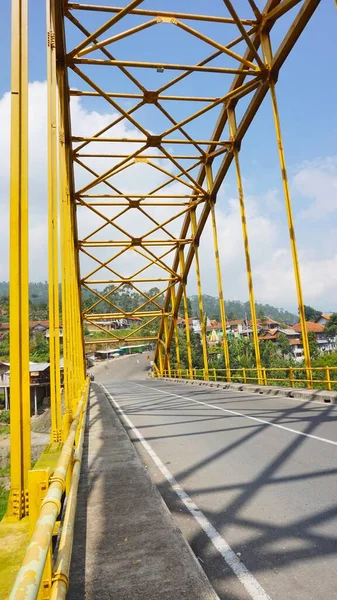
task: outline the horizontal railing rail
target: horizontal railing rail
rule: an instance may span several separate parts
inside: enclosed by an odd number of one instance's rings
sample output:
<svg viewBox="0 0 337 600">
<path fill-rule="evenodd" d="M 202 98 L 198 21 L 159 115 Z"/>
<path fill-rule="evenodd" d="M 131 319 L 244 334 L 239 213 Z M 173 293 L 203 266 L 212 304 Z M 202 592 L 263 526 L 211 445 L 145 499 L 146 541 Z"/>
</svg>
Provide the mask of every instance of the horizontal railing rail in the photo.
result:
<svg viewBox="0 0 337 600">
<path fill-rule="evenodd" d="M 66 507 L 62 523 L 62 531 L 58 547 L 59 547 L 51 580 L 51 598 L 56 599 L 65 598 L 68 586 L 68 579 L 73 537 L 74 521 L 76 509 L 77 491 L 83 447 L 86 413 L 90 383 L 89 377 L 86 381 L 66 438 L 63 445 L 56 467 L 49 480 L 49 487 L 41 505 L 40 511 L 20 569 L 17 574 L 13 587 L 9 596 L 9 600 L 36 600 L 39 596 L 48 556 L 51 552 L 53 535 L 57 519 L 61 513 L 66 487 L 69 488 L 66 498 Z"/>
<path fill-rule="evenodd" d="M 243 367 L 228 370 L 224 369 L 209 368 L 208 371 L 202 368 L 186 369 L 172 369 L 164 371 L 160 374 L 158 370 L 153 372 L 154 377 L 162 376 L 166 377 L 199 380 L 217 381 L 241 383 L 250 383 L 262 385 L 288 386 L 294 388 L 305 388 L 324 389 L 330 391 L 337 391 L 337 367 L 332 366 L 314 367 L 307 369 L 304 367 L 292 367 L 263 367 L 259 370 L 252 367 L 247 368 Z"/>
</svg>

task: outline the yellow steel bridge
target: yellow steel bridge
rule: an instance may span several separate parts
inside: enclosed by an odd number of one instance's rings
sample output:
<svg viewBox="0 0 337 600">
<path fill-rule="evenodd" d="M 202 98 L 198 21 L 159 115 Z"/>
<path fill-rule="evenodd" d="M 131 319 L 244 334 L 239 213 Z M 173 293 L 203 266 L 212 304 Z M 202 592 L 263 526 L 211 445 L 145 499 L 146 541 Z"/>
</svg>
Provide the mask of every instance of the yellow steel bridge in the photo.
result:
<svg viewBox="0 0 337 600">
<path fill-rule="evenodd" d="M 123 339 L 123 344 L 153 344 L 156 376 L 231 380 L 235 375 L 230 365 L 216 217 L 217 195 L 230 169 L 235 173 L 240 209 L 256 366 L 250 377 L 265 385 L 273 376 L 261 364 L 243 180 L 240 163 L 244 139 L 265 98 L 271 105 L 290 243 L 292 254 L 308 388 L 313 383 L 300 273 L 286 163 L 277 98 L 277 78 L 297 42 L 321 0 L 267 0 L 264 7 L 255 0 L 219 0 L 220 9 L 214 15 L 191 11 L 192 2 L 180 2 L 180 11 L 170 10 L 170 3 L 145 2 L 141 0 L 124 1 L 117 7 L 108 2 L 74 2 L 67 0 L 47 0 L 48 170 L 49 241 L 49 305 L 52 421 L 50 446 L 57 458 L 46 452 L 38 469 L 31 471 L 29 385 L 28 225 L 28 0 L 12 0 L 12 29 L 10 245 L 11 483 L 6 523 L 19 522 L 29 516 L 32 539 L 10 598 L 64 598 L 67 590 L 71 544 L 64 538 L 66 558 L 52 573 L 51 545 L 65 489 L 70 507 L 69 523 L 74 516 L 88 387 L 82 322 L 93 324 L 103 335 L 94 343 L 120 343 L 115 330 L 106 328 L 103 321 L 138 318 L 137 324 Z M 199 246 L 207 221 L 211 224 L 215 252 L 208 258 L 215 263 L 223 338 L 224 369 L 221 375 L 209 370 Z M 193 270 L 197 285 L 204 365 L 196 374 L 192 360 L 186 285 Z M 87 101 L 107 118 L 97 120 L 97 129 L 89 131 L 79 117 L 73 119 L 71 107 L 77 98 Z M 139 307 L 129 312 L 121 309 L 115 297 L 126 285 L 144 299 Z M 181 373 L 177 320 L 183 306 L 189 368 Z M 64 389 L 61 395 L 60 366 L 60 318 L 63 326 Z M 84 289 L 96 299 L 83 311 L 80 299 Z M 206 12 L 217 3 L 199 3 Z M 171 347 L 175 353 L 175 366 L 170 365 Z M 103 316 L 99 309 L 103 304 L 109 308 Z M 124 53 L 115 47 L 122 40 Z M 290 25 L 279 27 L 285 17 Z M 156 287 L 154 296 L 145 291 Z M 109 293 L 99 291 L 110 285 Z M 59 298 L 59 280 L 63 295 Z M 39 591 L 43 579 L 44 592 Z"/>
</svg>

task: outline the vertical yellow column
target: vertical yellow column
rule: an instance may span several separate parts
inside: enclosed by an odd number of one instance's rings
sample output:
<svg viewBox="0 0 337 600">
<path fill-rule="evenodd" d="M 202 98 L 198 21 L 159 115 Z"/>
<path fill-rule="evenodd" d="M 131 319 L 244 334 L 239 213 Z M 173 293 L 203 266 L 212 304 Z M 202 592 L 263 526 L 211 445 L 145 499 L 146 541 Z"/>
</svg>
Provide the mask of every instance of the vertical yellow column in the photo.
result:
<svg viewBox="0 0 337 600">
<path fill-rule="evenodd" d="M 159 368 L 159 376 L 162 377 L 164 372 L 163 365 L 162 347 L 162 343 L 160 339 L 158 342 L 158 350 Z"/>
<path fill-rule="evenodd" d="M 218 289 L 219 303 L 220 317 L 223 334 L 223 349 L 226 372 L 226 380 L 231 381 L 230 360 L 228 342 L 226 323 L 225 303 L 224 302 L 223 290 L 220 261 L 217 228 L 215 210 L 215 201 L 211 199 L 211 217 L 212 223 L 213 241 Z M 206 164 L 206 172 L 208 191 L 211 192 L 213 185 L 212 167 Z"/>
<path fill-rule="evenodd" d="M 173 319 L 174 321 L 174 325 L 175 347 L 176 363 L 177 369 L 177 373 L 178 377 L 181 377 L 181 369 L 180 354 L 179 339 L 177 323 L 177 317 Z M 173 285 L 171 289 L 171 293 L 172 313 L 174 314 L 176 308 L 176 298 L 175 289 Z M 177 313 L 178 315 L 178 310 Z"/>
<path fill-rule="evenodd" d="M 192 359 L 191 340 L 189 324 L 188 304 L 187 299 L 186 287 L 186 283 L 183 279 L 183 275 L 185 263 L 184 258 L 184 251 L 181 246 L 179 249 L 179 254 L 180 270 L 182 279 L 181 282 L 183 290 L 183 303 L 184 311 L 185 329 L 187 349 L 187 359 L 189 374 L 189 378 L 193 380 L 193 366 Z"/>
<path fill-rule="evenodd" d="M 47 123 L 48 129 L 48 251 L 49 273 L 49 335 L 50 375 L 51 421 L 51 441 L 61 441 L 61 417 L 60 347 L 59 291 L 58 274 L 58 220 L 57 177 L 58 172 L 57 149 L 57 98 L 56 63 L 54 20 L 54 0 L 47 0 L 47 82 L 48 104 L 48 119 Z"/>
<path fill-rule="evenodd" d="M 296 287 L 299 313 L 306 370 L 306 376 L 309 387 L 313 387 L 310 352 L 306 322 L 302 288 L 297 248 L 294 225 L 290 193 L 286 167 L 284 150 L 282 137 L 274 82 L 270 80 L 270 89 L 277 142 L 282 178 L 287 217 L 294 272 Z"/>
<path fill-rule="evenodd" d="M 245 206 L 239 158 L 239 153 L 235 144 L 236 126 L 236 120 L 235 113 L 233 108 L 228 108 L 228 118 L 230 133 L 230 135 L 233 141 L 233 146 L 232 150 L 234 158 L 240 207 L 242 228 L 245 256 L 248 285 L 250 307 L 252 324 L 254 348 L 258 380 L 258 384 L 263 384 L 263 380 L 261 368 L 261 362 L 258 335 L 256 314 L 254 292 L 248 236 Z"/>
<path fill-rule="evenodd" d="M 215 210 L 214 204 L 212 201 L 211 209 L 211 213 L 213 236 L 214 249 L 216 269 L 218 287 L 219 305 L 221 325 L 223 333 L 223 350 L 225 363 L 226 373 L 226 380 L 231 381 L 230 361 L 228 341 L 226 323 L 226 317 L 222 281 L 220 261 L 219 253 L 218 240 L 216 221 Z"/>
<path fill-rule="evenodd" d="M 164 321 L 164 327 L 165 347 L 165 363 L 167 364 L 168 376 L 171 377 L 171 369 L 170 354 L 168 346 L 168 337 L 169 333 L 168 322 L 168 318 L 169 317 L 165 316 L 163 317 Z"/>
<path fill-rule="evenodd" d="M 215 210 L 214 204 L 212 201 L 211 211 L 213 238 L 215 258 L 216 270 L 218 287 L 219 305 L 221 325 L 223 333 L 223 349 L 226 372 L 226 380 L 231 381 L 230 361 L 226 321 L 225 305 L 224 301 L 222 281 L 220 261 L 219 253 L 218 240 L 216 221 Z"/>
<path fill-rule="evenodd" d="M 70 325 L 68 281 L 69 274 L 68 259 L 68 229 L 69 225 L 68 221 L 67 200 L 68 191 L 66 181 L 65 149 L 64 144 L 64 132 L 62 102 L 62 90 L 63 80 L 62 75 L 58 80 L 60 106 L 59 117 L 59 149 L 60 163 L 59 167 L 60 171 L 60 235 L 61 249 L 62 313 L 63 337 L 64 378 L 65 423 L 65 428 L 62 435 L 66 437 L 72 414 L 72 380 L 70 332 Z"/>
<path fill-rule="evenodd" d="M 179 340 L 178 327 L 176 322 L 175 321 L 174 327 L 175 345 L 176 357 L 177 373 L 178 377 L 181 377 L 181 368 L 180 353 Z"/>
<path fill-rule="evenodd" d="M 28 514 L 28 472 L 31 466 L 30 427 L 30 385 L 29 362 L 29 295 L 28 272 L 28 9 L 27 0 L 12 0 L 12 34 L 11 91 L 11 138 L 10 191 L 10 408 L 11 420 L 10 424 L 11 444 L 10 448 L 11 488 L 7 514 L 8 518 L 18 520 Z"/>
<path fill-rule="evenodd" d="M 301 279 L 295 232 L 292 209 L 285 157 L 276 93 L 274 79 L 270 76 L 269 84 L 272 106 L 279 159 L 282 179 L 288 226 L 292 256 L 298 304 L 299 313 L 306 370 L 306 376 L 309 387 L 313 387 L 310 353 L 306 323 Z M 261 34 L 262 48 L 266 65 L 269 69 L 272 61 L 272 51 L 268 32 Z"/>
<path fill-rule="evenodd" d="M 194 240 L 195 261 L 197 284 L 198 297 L 199 309 L 201 332 L 202 344 L 203 360 L 204 366 L 205 380 L 208 380 L 209 376 L 208 365 L 207 342 L 206 335 L 206 330 L 203 307 L 202 295 L 202 291 L 200 270 L 199 253 L 198 248 L 199 242 L 195 240 L 196 230 L 196 218 L 195 209 L 191 209 L 191 222 L 192 236 Z"/>
</svg>

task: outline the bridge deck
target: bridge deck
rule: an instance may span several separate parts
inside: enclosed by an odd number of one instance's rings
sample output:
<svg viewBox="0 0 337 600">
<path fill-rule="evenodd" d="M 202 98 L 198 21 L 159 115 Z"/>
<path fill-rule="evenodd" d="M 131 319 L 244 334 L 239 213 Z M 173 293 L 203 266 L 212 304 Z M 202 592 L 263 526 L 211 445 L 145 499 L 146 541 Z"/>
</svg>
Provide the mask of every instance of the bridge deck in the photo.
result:
<svg viewBox="0 0 337 600">
<path fill-rule="evenodd" d="M 143 461 L 170 509 L 175 520 L 189 542 L 221 600 L 270 600 L 315 600 L 320 597 L 336 598 L 337 514 L 336 458 L 337 454 L 337 407 L 294 399 L 255 395 L 152 380 L 115 382 L 119 372 L 105 371 L 99 377 L 128 420 L 127 428 Z"/>
<path fill-rule="evenodd" d="M 198 563 L 171 517 L 159 494 L 143 466 L 118 417 L 112 408 L 105 394 L 94 384 L 89 407 L 88 422 L 79 492 L 70 580 L 71 584 L 68 599 L 73 600 L 138 599 L 215 600 L 216 596 Z"/>
</svg>

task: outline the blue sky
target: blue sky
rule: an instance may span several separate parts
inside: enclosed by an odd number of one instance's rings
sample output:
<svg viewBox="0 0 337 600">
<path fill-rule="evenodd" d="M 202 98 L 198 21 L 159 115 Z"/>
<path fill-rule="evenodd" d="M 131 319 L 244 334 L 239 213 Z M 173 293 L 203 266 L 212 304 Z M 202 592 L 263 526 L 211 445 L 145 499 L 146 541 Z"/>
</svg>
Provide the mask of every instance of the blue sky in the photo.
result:
<svg viewBox="0 0 337 600">
<path fill-rule="evenodd" d="M 297 236 L 303 273 L 303 284 L 306 301 L 326 311 L 337 309 L 336 255 L 337 223 L 336 215 L 337 203 L 337 112 L 336 107 L 337 79 L 334 75 L 337 62 L 337 13 L 334 0 L 323 0 L 282 70 L 277 87 L 283 134 L 291 186 Z M 288 239 L 270 102 L 267 97 L 242 145 L 241 163 L 244 180 L 252 246 L 252 256 L 257 299 L 295 310 L 296 302 L 291 273 Z M 231 260 L 223 259 L 223 273 L 228 289 L 227 297 L 246 299 L 246 286 L 243 268 L 242 244 L 232 230 L 240 228 L 237 210 L 234 173 L 230 172 L 219 196 L 218 209 L 222 250 Z M 45 0 L 29 1 L 29 78 L 30 82 L 44 82 L 46 77 L 45 36 Z M 192 51 L 202 58 L 205 54 L 199 41 L 185 46 L 185 32 L 177 31 L 167 34 L 166 24 L 151 29 L 152 46 L 157 48 L 156 61 L 164 60 L 169 50 L 171 62 L 190 62 Z M 0 99 L 10 90 L 10 0 L 3 0 L 0 27 L 0 43 L 3 60 L 0 84 Z M 141 54 L 143 60 L 151 60 L 150 51 L 146 46 L 147 34 L 143 33 L 131 44 L 119 42 L 114 52 L 120 57 L 130 59 Z M 34 241 L 37 247 L 32 253 L 36 258 L 45 244 L 45 204 L 41 202 L 35 206 L 32 197 L 32 218 L 36 224 L 40 217 Z M 171 0 L 169 9 L 199 12 L 205 3 L 200 0 Z M 221 91 L 222 76 L 209 80 L 197 78 L 188 86 L 188 93 L 200 93 L 200 86 L 207 90 L 207 81 Z M 196 24 L 196 28 L 221 41 L 221 30 L 219 26 Z M 80 104 L 88 116 L 95 111 L 106 113 L 108 109 L 86 99 Z M 111 92 L 123 85 L 118 77 L 106 83 L 107 71 L 103 70 L 98 77 Z M 280 23 L 275 33 L 275 43 L 280 40 L 293 16 L 292 10 Z M 46 278 L 46 266 L 43 257 L 40 266 L 31 269 L 31 279 L 37 280 Z M 1 172 L 0 179 L 4 187 L 0 192 L 0 202 L 7 211 L 7 173 Z M 207 3 L 209 13 L 224 14 L 222 0 L 211 0 Z M 157 73 L 143 73 L 144 81 L 153 83 L 153 89 L 164 81 Z M 168 4 L 162 0 L 156 3 L 145 1 L 144 7 L 168 9 Z M 242 15 L 252 17 L 243 7 L 249 4 L 244 0 L 235 3 Z M 153 129 L 162 127 L 159 119 L 154 114 L 150 124 Z M 39 195 L 44 195 L 44 182 L 35 181 Z M 0 267 L 0 278 L 6 278 L 7 260 Z M 216 293 L 215 279 L 206 286 L 210 293 Z M 91 30 L 99 23 L 99 16 L 93 16 L 90 23 Z M 210 126 L 212 115 L 208 116 L 203 124 Z M 36 100 L 43 97 L 35 86 Z M 206 231 L 204 243 L 206 255 L 208 238 Z M 123 29 L 124 24 L 116 26 L 117 33 Z M 1 247 L 2 256 L 6 256 L 6 247 Z M 182 85 L 177 92 L 182 93 L 187 90 Z M 4 112 L 6 102 L 1 102 Z M 141 116 L 146 121 L 146 111 Z"/>
</svg>

